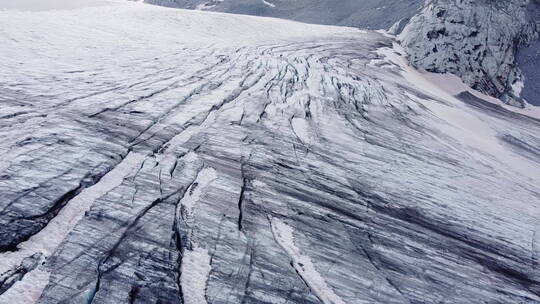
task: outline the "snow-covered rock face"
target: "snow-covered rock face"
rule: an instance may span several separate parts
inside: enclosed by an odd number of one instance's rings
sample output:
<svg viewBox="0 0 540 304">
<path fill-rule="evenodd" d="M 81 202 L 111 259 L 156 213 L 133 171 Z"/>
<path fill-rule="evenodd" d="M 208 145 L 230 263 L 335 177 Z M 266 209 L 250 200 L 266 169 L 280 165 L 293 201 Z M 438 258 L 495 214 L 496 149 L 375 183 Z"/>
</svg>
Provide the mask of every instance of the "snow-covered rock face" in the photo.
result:
<svg viewBox="0 0 540 304">
<path fill-rule="evenodd" d="M 538 36 L 536 25 L 527 13 L 531 6 L 539 5 L 528 0 L 499 1 L 495 0 L 433 0 L 428 2 L 422 12 L 413 18 L 400 35 L 400 39 L 408 54 L 411 62 L 414 66 L 435 72 L 444 73 L 448 72 L 460 76 L 463 81 L 474 88 L 494 96 L 503 98 L 506 102 L 516 105 L 523 104 L 520 96 L 523 77 L 515 62 L 516 49 L 536 40 Z"/>
<path fill-rule="evenodd" d="M 311 25 L 276 19 L 172 9 L 120 1 L 114 5 L 70 10 L 34 12 L 0 11 L 0 250 L 0 303 L 189 304 L 249 303 L 398 304 L 425 303 L 540 303 L 540 121 L 524 110 L 511 108 L 464 86 L 457 78 L 419 72 L 407 65 L 404 54 L 389 36 L 351 28 Z"/>
</svg>

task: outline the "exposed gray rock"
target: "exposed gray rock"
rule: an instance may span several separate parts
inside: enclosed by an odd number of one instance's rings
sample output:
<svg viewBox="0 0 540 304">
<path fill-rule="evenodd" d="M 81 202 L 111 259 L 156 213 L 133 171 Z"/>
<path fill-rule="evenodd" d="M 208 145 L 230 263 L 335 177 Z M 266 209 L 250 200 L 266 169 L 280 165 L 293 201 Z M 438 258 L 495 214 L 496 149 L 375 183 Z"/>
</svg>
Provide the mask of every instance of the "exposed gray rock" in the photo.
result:
<svg viewBox="0 0 540 304">
<path fill-rule="evenodd" d="M 435 0 L 426 2 L 426 6 L 421 13 L 414 17 L 401 35 L 400 39 L 408 54 L 411 62 L 414 66 L 438 73 L 452 73 L 461 77 L 463 81 L 472 87 L 495 97 L 500 97 L 508 103 L 522 106 L 523 102 L 520 96 L 521 89 L 512 89 L 524 80 L 515 62 L 516 50 L 538 39 L 536 20 L 529 18 L 527 11 L 539 4 L 525 0 L 500 1 L 488 0 L 472 1 Z"/>
<path fill-rule="evenodd" d="M 540 64 L 540 40 L 532 44 L 528 47 L 519 49 L 517 55 L 516 61 L 522 73 L 524 81 L 523 89 L 520 96 L 524 98 L 528 102 L 535 105 L 540 106 L 540 74 L 539 70 Z M 532 1 L 527 8 L 527 12 L 529 16 L 529 20 L 536 23 L 537 31 L 540 31 L 540 1 Z"/>
<path fill-rule="evenodd" d="M 388 34 L 396 36 L 402 33 L 403 29 L 407 26 L 410 21 L 410 18 L 402 18 L 392 25 L 388 30 Z"/>
<path fill-rule="evenodd" d="M 537 42 L 526 48 L 520 49 L 516 60 L 521 72 L 522 72 L 524 83 L 522 91 L 520 96 L 524 98 L 529 103 L 540 106 L 540 75 L 539 71 L 540 63 L 540 41 Z"/>
</svg>

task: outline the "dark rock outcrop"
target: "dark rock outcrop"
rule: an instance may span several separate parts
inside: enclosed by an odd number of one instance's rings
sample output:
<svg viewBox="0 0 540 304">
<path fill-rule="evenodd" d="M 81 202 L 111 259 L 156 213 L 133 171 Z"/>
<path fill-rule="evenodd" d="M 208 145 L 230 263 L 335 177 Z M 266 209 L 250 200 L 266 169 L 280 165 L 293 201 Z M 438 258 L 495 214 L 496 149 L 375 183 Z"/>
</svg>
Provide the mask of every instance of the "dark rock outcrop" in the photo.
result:
<svg viewBox="0 0 540 304">
<path fill-rule="evenodd" d="M 480 91 L 499 98 L 512 105 L 523 106 L 523 99 L 520 97 L 524 78 L 515 61 L 517 50 L 535 42 L 538 38 L 537 20 L 530 17 L 529 12 L 538 6 L 538 2 L 527 0 L 497 1 L 491 0 L 472 1 L 435 0 L 426 2 L 426 7 L 417 16 L 413 17 L 400 36 L 401 42 L 409 55 L 409 59 L 413 66 L 437 73 L 451 73 L 457 75 L 467 84 Z"/>
</svg>

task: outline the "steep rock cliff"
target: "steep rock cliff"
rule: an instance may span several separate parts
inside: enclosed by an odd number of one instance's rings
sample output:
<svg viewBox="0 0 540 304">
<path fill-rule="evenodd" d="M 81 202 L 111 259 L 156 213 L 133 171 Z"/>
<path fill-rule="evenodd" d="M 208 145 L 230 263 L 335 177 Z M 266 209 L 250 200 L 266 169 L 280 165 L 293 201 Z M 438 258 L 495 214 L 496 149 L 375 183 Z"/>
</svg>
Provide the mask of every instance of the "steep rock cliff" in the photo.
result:
<svg viewBox="0 0 540 304">
<path fill-rule="evenodd" d="M 434 0 L 427 2 L 422 12 L 412 18 L 399 37 L 402 44 L 408 53 L 410 62 L 415 67 L 438 73 L 451 73 L 459 76 L 466 83 L 472 87 L 502 100 L 512 105 L 523 106 L 525 101 L 520 97 L 524 78 L 515 60 L 517 50 L 536 41 L 538 34 L 536 22 L 528 12 L 539 5 L 537 1 L 521 0 L 504 1 L 484 0 L 477 1 L 473 0 Z"/>
</svg>

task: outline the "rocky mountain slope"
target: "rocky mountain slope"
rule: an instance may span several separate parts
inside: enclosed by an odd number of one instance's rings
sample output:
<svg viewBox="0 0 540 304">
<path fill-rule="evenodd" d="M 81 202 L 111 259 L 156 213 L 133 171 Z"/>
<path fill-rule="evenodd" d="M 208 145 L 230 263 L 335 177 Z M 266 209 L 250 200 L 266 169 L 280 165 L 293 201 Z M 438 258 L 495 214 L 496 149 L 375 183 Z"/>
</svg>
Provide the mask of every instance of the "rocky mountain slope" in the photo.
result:
<svg viewBox="0 0 540 304">
<path fill-rule="evenodd" d="M 516 52 L 521 48 L 537 41 L 540 28 L 540 19 L 530 13 L 540 8 L 540 2 L 527 0 L 497 1 L 490 0 L 472 1 L 437 0 L 429 1 L 423 11 L 411 20 L 400 37 L 413 65 L 430 71 L 444 73 L 448 72 L 460 76 L 468 85 L 501 99 L 510 104 L 522 106 L 524 101 L 520 97 L 523 86 L 524 77 L 516 62 Z M 528 98 L 537 100 L 539 95 Z"/>
<path fill-rule="evenodd" d="M 259 16 L 276 17 L 310 23 L 349 26 L 371 29 L 389 28 L 398 20 L 411 17 L 420 10 L 425 0 L 342 0 L 338 3 L 334 0 L 206 0 L 143 0 L 148 3 L 172 7 L 243 14 Z"/>
<path fill-rule="evenodd" d="M 540 113 L 514 108 L 466 87 L 457 77 L 420 72 L 407 65 L 405 53 L 392 36 L 352 28 L 311 25 L 276 19 L 172 9 L 121 1 L 96 7 L 35 12 L 0 10 L 0 109 L 0 303 L 424 303 L 540 303 Z"/>
<path fill-rule="evenodd" d="M 535 105 L 540 106 L 540 73 L 538 67 L 540 67 L 540 39 L 535 42 L 530 43 L 530 45 L 519 49 L 517 53 L 516 62 L 522 74 L 524 84 L 520 96 L 528 102 Z M 537 32 L 540 32 L 540 1 L 531 1 L 527 9 L 528 20 L 536 23 Z"/>
</svg>

